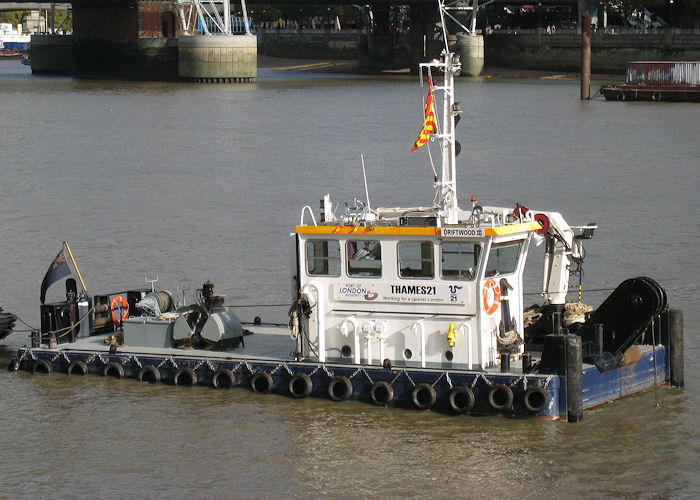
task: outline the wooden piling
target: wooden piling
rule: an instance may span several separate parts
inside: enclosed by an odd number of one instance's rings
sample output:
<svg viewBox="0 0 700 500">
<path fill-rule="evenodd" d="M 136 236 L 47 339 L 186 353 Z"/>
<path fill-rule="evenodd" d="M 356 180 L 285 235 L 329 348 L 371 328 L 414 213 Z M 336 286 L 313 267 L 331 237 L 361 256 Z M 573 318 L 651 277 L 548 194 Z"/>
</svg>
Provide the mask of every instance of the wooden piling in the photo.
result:
<svg viewBox="0 0 700 500">
<path fill-rule="evenodd" d="M 581 99 L 586 100 L 590 99 L 590 84 L 591 50 L 591 15 L 587 13 L 582 16 L 581 47 Z"/>
</svg>

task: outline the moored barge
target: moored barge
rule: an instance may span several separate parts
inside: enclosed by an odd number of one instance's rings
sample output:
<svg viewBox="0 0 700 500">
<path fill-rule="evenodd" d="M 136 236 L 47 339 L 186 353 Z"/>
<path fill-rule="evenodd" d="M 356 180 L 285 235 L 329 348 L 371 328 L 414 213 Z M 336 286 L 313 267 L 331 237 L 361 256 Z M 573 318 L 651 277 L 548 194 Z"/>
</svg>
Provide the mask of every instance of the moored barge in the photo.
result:
<svg viewBox="0 0 700 500">
<path fill-rule="evenodd" d="M 628 63 L 626 73 L 626 83 L 619 85 L 605 85 L 599 90 L 606 100 L 629 101 L 653 101 L 700 102 L 700 62 L 694 61 L 664 62 L 650 61 L 636 61 Z"/>
</svg>

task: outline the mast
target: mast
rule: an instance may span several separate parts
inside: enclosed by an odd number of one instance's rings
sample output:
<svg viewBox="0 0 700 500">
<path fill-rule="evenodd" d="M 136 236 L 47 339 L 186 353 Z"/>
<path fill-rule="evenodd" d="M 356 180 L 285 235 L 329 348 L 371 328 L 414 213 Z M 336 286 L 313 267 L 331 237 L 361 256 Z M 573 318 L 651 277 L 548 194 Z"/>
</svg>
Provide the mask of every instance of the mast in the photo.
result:
<svg viewBox="0 0 700 500">
<path fill-rule="evenodd" d="M 457 224 L 459 208 L 457 196 L 456 173 L 456 157 L 455 118 L 461 111 L 460 106 L 454 102 L 454 77 L 461 73 L 461 65 L 458 55 L 452 53 L 448 45 L 445 18 L 445 5 L 444 0 L 437 0 L 439 9 L 445 47 L 442 53 L 442 61 L 434 60 L 428 63 L 420 63 L 421 68 L 435 68 L 443 72 L 443 86 L 434 86 L 434 90 L 442 91 L 443 97 L 443 111 L 440 120 L 439 133 L 433 135 L 441 142 L 442 161 L 441 178 L 435 183 L 437 204 L 441 209 L 440 214 L 448 224 Z"/>
</svg>

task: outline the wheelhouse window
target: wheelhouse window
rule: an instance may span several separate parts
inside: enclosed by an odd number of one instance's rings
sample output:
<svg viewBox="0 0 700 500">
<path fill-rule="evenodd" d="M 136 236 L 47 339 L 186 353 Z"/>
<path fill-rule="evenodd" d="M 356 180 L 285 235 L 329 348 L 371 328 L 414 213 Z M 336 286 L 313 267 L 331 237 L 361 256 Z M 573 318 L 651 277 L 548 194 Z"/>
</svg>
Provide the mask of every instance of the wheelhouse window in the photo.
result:
<svg viewBox="0 0 700 500">
<path fill-rule="evenodd" d="M 403 278 L 434 278 L 434 268 L 433 245 L 431 241 L 402 241 L 398 243 L 398 255 L 399 275 Z"/>
<path fill-rule="evenodd" d="M 485 277 L 491 277 L 499 275 L 514 273 L 518 263 L 522 241 L 514 241 L 512 242 L 496 243 L 491 246 L 485 273 Z"/>
<path fill-rule="evenodd" d="M 347 242 L 346 248 L 347 254 L 347 270 L 348 276 L 359 276 L 380 277 L 382 274 L 381 259 L 381 245 L 379 241 L 375 240 L 353 240 Z"/>
<path fill-rule="evenodd" d="M 340 255 L 340 243 L 336 240 L 308 240 L 306 243 L 306 256 L 307 274 L 313 275 L 340 276 L 341 272 Z"/>
<path fill-rule="evenodd" d="M 478 269 L 479 262 L 481 254 L 481 245 L 469 242 L 453 242 L 443 241 L 441 247 L 441 264 L 442 268 L 441 275 L 442 279 L 457 280 L 471 280 L 475 279 Z"/>
</svg>

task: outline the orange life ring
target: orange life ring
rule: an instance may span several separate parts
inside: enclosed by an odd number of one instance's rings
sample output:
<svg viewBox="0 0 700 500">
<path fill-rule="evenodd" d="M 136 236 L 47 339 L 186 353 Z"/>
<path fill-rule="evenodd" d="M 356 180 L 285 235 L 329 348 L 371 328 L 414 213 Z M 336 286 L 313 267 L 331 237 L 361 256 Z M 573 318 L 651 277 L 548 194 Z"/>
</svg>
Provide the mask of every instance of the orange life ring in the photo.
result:
<svg viewBox="0 0 700 500">
<path fill-rule="evenodd" d="M 501 296 L 500 288 L 497 282 L 493 279 L 488 279 L 484 285 L 482 291 L 484 311 L 488 314 L 493 314 L 499 307 Z"/>
<path fill-rule="evenodd" d="M 110 303 L 111 315 L 114 323 L 118 324 L 129 317 L 129 306 L 127 301 L 122 295 L 117 295 L 112 299 Z M 121 310 L 121 315 L 119 314 L 118 310 Z"/>
</svg>

